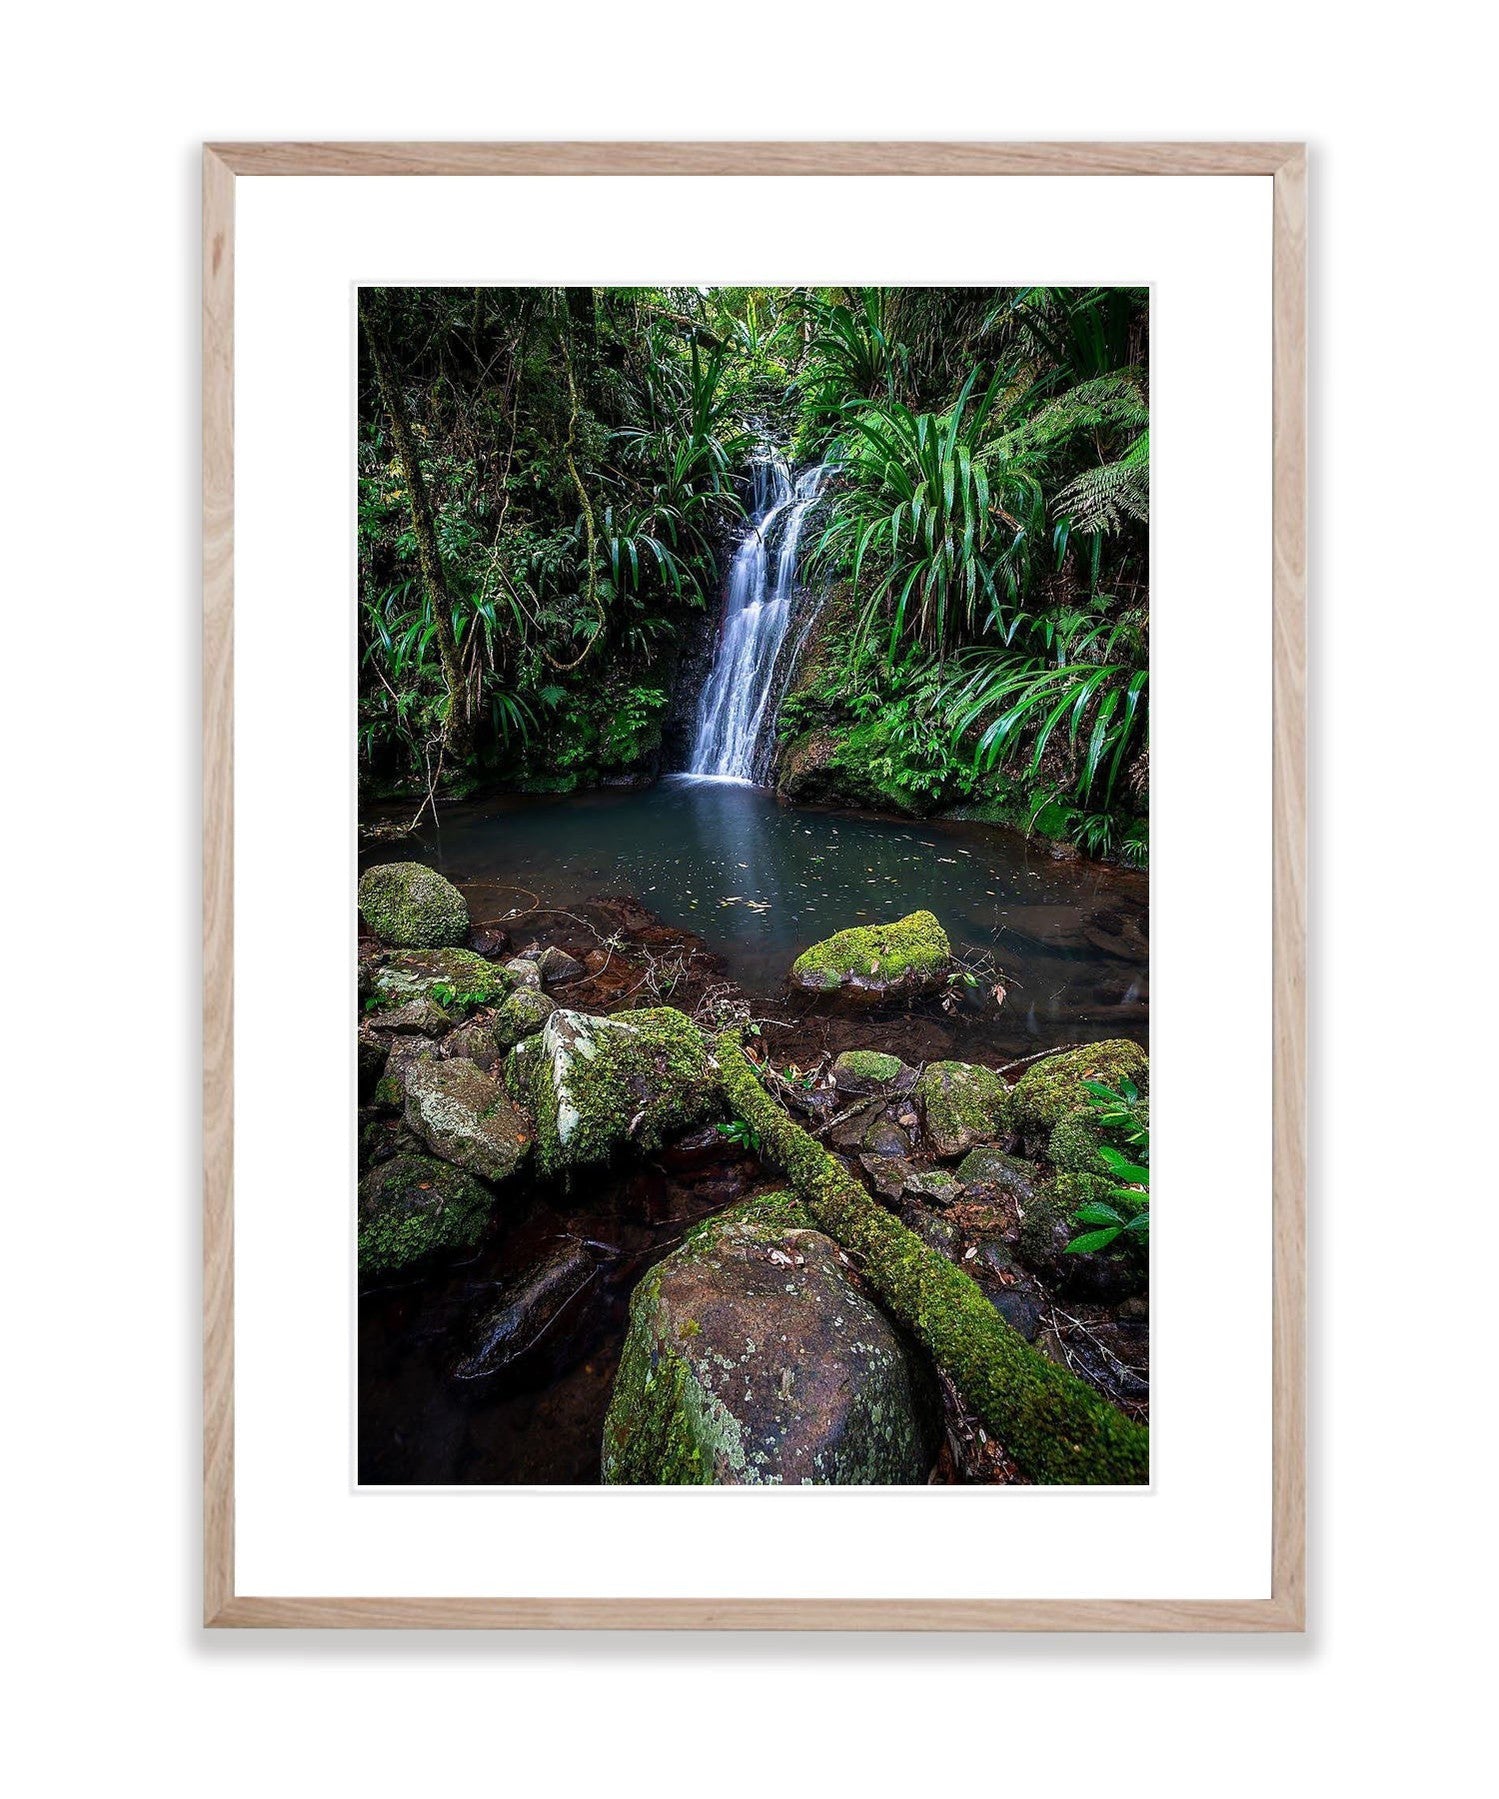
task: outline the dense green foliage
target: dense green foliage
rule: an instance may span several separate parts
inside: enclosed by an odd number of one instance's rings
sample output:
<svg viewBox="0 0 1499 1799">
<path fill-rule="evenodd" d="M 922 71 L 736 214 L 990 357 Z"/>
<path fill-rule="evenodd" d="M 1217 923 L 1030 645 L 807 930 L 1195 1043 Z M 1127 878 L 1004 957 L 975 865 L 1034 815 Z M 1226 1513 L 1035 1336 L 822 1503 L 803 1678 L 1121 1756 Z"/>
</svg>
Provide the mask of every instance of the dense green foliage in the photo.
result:
<svg viewBox="0 0 1499 1799">
<path fill-rule="evenodd" d="M 915 812 L 962 803 L 1103 853 L 1144 859 L 1148 772 L 1148 396 L 1146 295 L 1135 289 L 380 289 L 363 294 L 359 463 L 361 774 L 375 793 L 461 792 L 481 781 L 555 791 L 655 771 L 687 640 L 718 601 L 725 552 L 743 515 L 743 477 L 754 444 L 770 439 L 835 468 L 808 533 L 805 578 L 840 604 L 847 628 L 824 634 L 781 712 L 780 742 L 832 746 L 830 785 L 850 799 L 887 800 Z"/>
</svg>

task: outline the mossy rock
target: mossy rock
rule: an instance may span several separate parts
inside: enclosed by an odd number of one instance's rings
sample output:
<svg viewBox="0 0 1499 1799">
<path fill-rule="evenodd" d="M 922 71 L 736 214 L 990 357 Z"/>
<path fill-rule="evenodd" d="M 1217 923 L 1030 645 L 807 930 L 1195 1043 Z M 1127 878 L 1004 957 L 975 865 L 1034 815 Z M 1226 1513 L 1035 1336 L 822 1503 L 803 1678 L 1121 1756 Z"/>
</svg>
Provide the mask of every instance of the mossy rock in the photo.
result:
<svg viewBox="0 0 1499 1799">
<path fill-rule="evenodd" d="M 957 1176 L 971 1197 L 982 1200 L 988 1198 L 1011 1198 L 1023 1205 L 1038 1195 L 1044 1182 L 1042 1172 L 1036 1165 L 1007 1153 L 996 1144 L 981 1144 L 966 1155 L 957 1168 Z"/>
<path fill-rule="evenodd" d="M 628 1145 L 650 1152 L 706 1117 L 718 1104 L 717 1074 L 702 1035 L 687 1016 L 670 1007 L 619 1013 L 603 1018 L 557 1008 L 546 1017 L 537 1052 L 516 1069 L 536 1121 L 538 1150 L 544 1172 L 604 1165 Z"/>
<path fill-rule="evenodd" d="M 467 904 L 459 890 L 435 871 L 417 862 L 379 864 L 366 870 L 358 885 L 358 909 L 371 929 L 388 947 L 403 948 L 458 946 L 466 942 L 471 924 Z"/>
<path fill-rule="evenodd" d="M 1013 1128 L 1021 1132 L 1029 1143 L 1045 1144 L 1062 1119 L 1088 1106 L 1089 1096 L 1081 1083 L 1091 1080 L 1117 1087 L 1122 1080 L 1131 1080 L 1142 1092 L 1148 1087 L 1149 1067 L 1147 1053 L 1130 1040 L 1114 1039 L 1060 1053 L 1033 1064 L 1021 1076 L 1012 1093 L 1011 1116 Z"/>
<path fill-rule="evenodd" d="M 360 1182 L 357 1239 L 359 1273 L 369 1275 L 399 1271 L 441 1254 L 470 1248 L 480 1240 L 494 1205 L 494 1196 L 469 1174 L 442 1161 L 415 1155 L 398 1155 L 373 1166 Z"/>
<path fill-rule="evenodd" d="M 696 1229 L 681 1247 L 645 1275 L 631 1299 L 629 1329 L 603 1434 L 603 1479 L 608 1484 L 924 1484 L 934 1449 L 936 1408 L 926 1367 L 873 1303 L 851 1285 L 835 1242 L 809 1225 L 796 1204 L 776 1195 L 768 1205 L 737 1208 Z"/>
<path fill-rule="evenodd" d="M 365 1002 L 365 1019 L 378 1030 L 392 1029 L 390 1022 L 402 1009 L 423 1002 L 442 1010 L 454 1025 L 476 1006 L 488 1006 L 505 997 L 513 983 L 505 971 L 470 950 L 399 950 L 386 957 L 369 974 L 369 997 Z"/>
<path fill-rule="evenodd" d="M 996 1072 L 978 1065 L 950 1061 L 933 1063 L 923 1070 L 914 1091 L 922 1110 L 927 1134 L 936 1153 L 946 1158 L 964 1155 L 978 1143 L 992 1141 L 1008 1132 L 1010 1088 Z"/>
<path fill-rule="evenodd" d="M 556 1008 L 556 1003 L 537 988 L 521 987 L 509 995 L 496 1011 L 491 1022 L 492 1033 L 500 1051 L 508 1052 L 524 1039 L 540 1031 Z"/>
<path fill-rule="evenodd" d="M 424 1036 L 400 1036 L 391 1041 L 383 1069 L 373 1093 L 374 1103 L 379 1107 L 399 1111 L 404 1110 L 406 1099 L 406 1084 L 411 1071 L 420 1064 L 436 1060 L 438 1053 L 436 1045 Z"/>
<path fill-rule="evenodd" d="M 1060 1173 L 1024 1210 L 1017 1249 L 1022 1261 L 1060 1293 L 1107 1304 L 1144 1291 L 1149 1281 L 1147 1256 L 1132 1247 L 1082 1254 L 1068 1254 L 1067 1245 L 1089 1228 L 1074 1217 L 1083 1204 L 1109 1201 L 1111 1181 L 1089 1173 Z"/>
<path fill-rule="evenodd" d="M 1109 1169 L 1098 1151 L 1105 1140 L 1105 1131 L 1095 1111 L 1081 1109 L 1062 1118 L 1054 1128 L 1048 1141 L 1047 1154 L 1056 1170 L 1104 1177 Z"/>
<path fill-rule="evenodd" d="M 932 912 L 920 910 L 892 923 L 848 928 L 807 948 L 791 967 L 791 984 L 803 990 L 820 993 L 842 992 L 852 996 L 875 999 L 930 990 L 945 982 L 951 959 L 951 947 L 946 933 Z"/>
<path fill-rule="evenodd" d="M 503 1181 L 523 1164 L 532 1149 L 533 1133 L 529 1120 L 496 1078 L 462 1058 L 421 1062 L 407 1073 L 405 1088 L 405 1120 L 409 1129 L 442 1159 L 492 1181 Z"/>
<path fill-rule="evenodd" d="M 868 1050 L 843 1051 L 834 1061 L 831 1070 L 834 1085 L 840 1093 L 853 1096 L 877 1093 L 894 1089 L 906 1077 L 912 1077 L 912 1071 L 896 1056 Z"/>
</svg>

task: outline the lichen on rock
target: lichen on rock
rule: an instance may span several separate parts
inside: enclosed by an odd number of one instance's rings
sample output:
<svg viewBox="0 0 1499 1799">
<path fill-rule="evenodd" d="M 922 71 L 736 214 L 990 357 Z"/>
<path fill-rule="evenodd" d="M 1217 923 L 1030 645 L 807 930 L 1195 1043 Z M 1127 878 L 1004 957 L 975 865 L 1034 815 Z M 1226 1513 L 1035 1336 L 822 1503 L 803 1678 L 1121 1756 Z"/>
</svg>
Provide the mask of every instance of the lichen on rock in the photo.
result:
<svg viewBox="0 0 1499 1799">
<path fill-rule="evenodd" d="M 400 1009 L 422 1001 L 439 1008 L 455 1022 L 476 1006 L 492 1003 L 503 998 L 513 985 L 504 971 L 481 956 L 465 949 L 442 947 L 394 952 L 369 972 L 369 998 L 366 1002 L 366 1020 L 376 1028 L 390 1028 L 390 1016 Z"/>
<path fill-rule="evenodd" d="M 357 1242 L 359 1272 L 370 1275 L 398 1271 L 445 1252 L 469 1248 L 479 1241 L 494 1205 L 493 1195 L 469 1174 L 442 1161 L 414 1155 L 399 1155 L 375 1165 L 360 1181 Z"/>
<path fill-rule="evenodd" d="M 603 1476 L 612 1484 L 919 1484 L 927 1480 L 934 1444 L 935 1404 L 925 1368 L 875 1305 L 849 1282 L 837 1246 L 782 1194 L 712 1218 L 643 1278 L 630 1302 L 630 1326 L 604 1431 Z"/>
<path fill-rule="evenodd" d="M 405 1077 L 405 1121 L 409 1129 L 442 1159 L 492 1181 L 501 1181 L 514 1172 L 530 1154 L 533 1138 L 530 1122 L 497 1079 L 470 1062 L 461 1058 L 417 1063 Z"/>
<path fill-rule="evenodd" d="M 378 864 L 366 870 L 359 883 L 358 906 L 366 922 L 384 944 L 398 948 L 458 946 L 466 943 L 470 926 L 468 907 L 459 890 L 434 870 L 414 862 Z"/>
<path fill-rule="evenodd" d="M 963 1156 L 977 1144 L 1003 1136 L 1008 1128 L 1009 1087 L 996 1072 L 975 1064 L 950 1061 L 932 1063 L 922 1072 L 914 1091 L 923 1113 L 927 1134 L 937 1154 L 946 1157 Z"/>
<path fill-rule="evenodd" d="M 892 923 L 849 928 L 811 946 L 792 964 L 791 984 L 807 991 L 827 993 L 842 991 L 859 997 L 874 998 L 931 990 L 945 981 L 951 961 L 951 947 L 946 933 L 932 912 L 921 910 Z"/>
<path fill-rule="evenodd" d="M 703 1037 L 691 1020 L 672 1007 L 619 1013 L 603 1018 L 558 1008 L 546 1017 L 535 1054 L 507 1065 L 507 1084 L 514 1093 L 518 1083 L 535 1117 L 540 1163 L 546 1173 L 604 1164 L 630 1143 L 649 1152 L 703 1119 L 717 1104 L 715 1070 Z"/>
<path fill-rule="evenodd" d="M 540 1031 L 556 1008 L 555 1002 L 537 988 L 524 986 L 511 993 L 497 1009 L 491 1022 L 491 1030 L 500 1051 L 507 1052 L 524 1039 Z"/>
</svg>

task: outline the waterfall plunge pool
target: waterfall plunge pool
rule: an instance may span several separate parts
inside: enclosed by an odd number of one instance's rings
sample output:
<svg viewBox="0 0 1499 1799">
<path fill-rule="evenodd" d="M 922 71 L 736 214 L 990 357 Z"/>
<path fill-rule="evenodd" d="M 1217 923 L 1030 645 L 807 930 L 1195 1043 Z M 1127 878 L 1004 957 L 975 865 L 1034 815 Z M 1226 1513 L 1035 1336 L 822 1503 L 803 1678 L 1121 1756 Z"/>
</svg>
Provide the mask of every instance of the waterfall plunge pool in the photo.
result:
<svg viewBox="0 0 1499 1799">
<path fill-rule="evenodd" d="M 1148 876 L 1084 861 L 1055 861 L 1046 845 L 1001 828 L 951 820 L 908 821 L 872 815 L 784 808 L 766 790 L 740 780 L 669 774 L 644 792 L 598 791 L 563 798 L 510 795 L 446 805 L 410 847 L 370 849 L 364 862 L 417 858 L 435 865 L 464 891 L 476 922 L 532 906 L 571 908 L 599 895 L 629 893 L 666 924 L 698 935 L 724 961 L 728 976 L 752 995 L 781 995 L 792 960 L 809 944 L 847 926 L 889 920 L 922 907 L 936 913 L 959 954 L 987 951 L 995 959 L 1008 992 L 1002 1008 L 965 1009 L 964 1045 L 973 1053 L 1024 1054 L 1053 1044 L 1122 1035 L 1145 1042 L 1148 1013 Z"/>
</svg>

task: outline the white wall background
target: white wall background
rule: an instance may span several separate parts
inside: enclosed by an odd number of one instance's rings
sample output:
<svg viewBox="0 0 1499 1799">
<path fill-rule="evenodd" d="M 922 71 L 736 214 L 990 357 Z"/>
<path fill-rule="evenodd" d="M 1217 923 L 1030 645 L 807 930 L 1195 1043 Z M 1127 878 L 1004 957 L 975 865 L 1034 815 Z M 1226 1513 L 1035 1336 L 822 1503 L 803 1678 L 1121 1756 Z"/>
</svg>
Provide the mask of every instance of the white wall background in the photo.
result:
<svg viewBox="0 0 1499 1799">
<path fill-rule="evenodd" d="M 1479 1740 L 1483 1583 L 1492 1579 L 1493 1248 L 1478 1198 L 1494 1170 L 1481 1123 L 1494 1070 L 1483 1040 L 1492 994 L 1487 641 L 1495 381 L 1489 350 L 1494 165 L 1487 138 L 1493 27 L 1477 8 L 1268 3 L 1229 11 L 1180 2 L 875 7 L 809 0 L 781 15 L 697 4 L 332 6 L 265 0 L 253 9 L 76 6 L 11 22 L 5 84 L 7 281 L 0 287 L 6 680 L 7 1027 L 4 1372 L 6 1635 L 21 1681 L 7 1747 L 32 1762 L 20 1791 L 73 1794 L 138 1776 L 159 1792 L 574 1790 L 584 1783 L 735 1792 L 969 1787 L 1165 1795 L 1339 1788 L 1451 1790 Z M 214 1636 L 196 1627 L 197 145 L 204 137 L 571 136 L 1308 137 L 1314 154 L 1314 763 L 1315 1039 L 1312 1630 L 1304 1642 Z M 1231 974 L 1222 1055 L 1232 1058 Z"/>
</svg>

